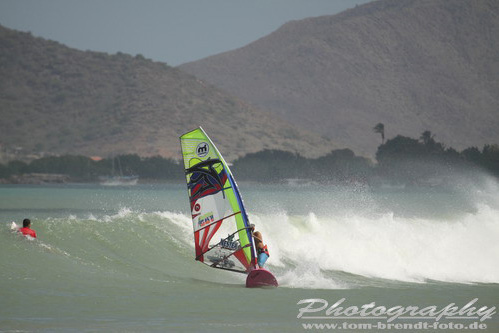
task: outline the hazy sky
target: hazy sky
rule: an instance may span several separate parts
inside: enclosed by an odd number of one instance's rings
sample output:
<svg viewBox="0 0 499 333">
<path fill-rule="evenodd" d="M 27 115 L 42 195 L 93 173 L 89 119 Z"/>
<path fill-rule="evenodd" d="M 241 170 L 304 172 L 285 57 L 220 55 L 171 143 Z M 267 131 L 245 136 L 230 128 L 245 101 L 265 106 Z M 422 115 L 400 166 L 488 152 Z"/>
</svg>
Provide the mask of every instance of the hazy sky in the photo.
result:
<svg viewBox="0 0 499 333">
<path fill-rule="evenodd" d="M 243 46 L 274 31 L 286 22 L 307 17 L 334 14 L 371 0 L 128 0 L 0 0 L 0 24 L 13 29 L 24 31 L 31 31 L 33 35 L 57 41 L 74 48 L 115 53 L 119 51 L 133 55 L 140 54 L 157 61 L 165 62 L 171 65 L 177 65 Z"/>
</svg>

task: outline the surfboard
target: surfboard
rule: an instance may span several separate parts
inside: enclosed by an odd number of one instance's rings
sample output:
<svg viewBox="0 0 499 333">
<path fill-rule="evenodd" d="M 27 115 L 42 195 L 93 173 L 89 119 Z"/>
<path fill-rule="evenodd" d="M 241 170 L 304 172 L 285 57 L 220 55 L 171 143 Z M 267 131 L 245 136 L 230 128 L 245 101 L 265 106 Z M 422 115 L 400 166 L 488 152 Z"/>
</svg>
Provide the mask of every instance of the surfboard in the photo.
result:
<svg viewBox="0 0 499 333">
<path fill-rule="evenodd" d="M 203 129 L 200 127 L 182 135 L 180 139 L 194 234 L 195 259 L 213 268 L 248 274 L 254 270 L 256 265 L 256 254 L 249 221 L 239 189 L 229 167 L 219 151 Z"/>
<path fill-rule="evenodd" d="M 267 287 L 278 287 L 278 283 L 274 275 L 269 271 L 264 268 L 260 268 L 250 271 L 246 280 L 246 288 Z"/>
</svg>

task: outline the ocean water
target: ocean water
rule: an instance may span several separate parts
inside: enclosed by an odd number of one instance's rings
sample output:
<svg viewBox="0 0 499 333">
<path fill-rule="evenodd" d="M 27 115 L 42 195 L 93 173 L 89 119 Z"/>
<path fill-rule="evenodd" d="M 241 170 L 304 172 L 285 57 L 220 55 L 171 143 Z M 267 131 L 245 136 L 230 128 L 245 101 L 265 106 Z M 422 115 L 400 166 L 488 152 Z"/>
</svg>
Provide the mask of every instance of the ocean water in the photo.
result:
<svg viewBox="0 0 499 333">
<path fill-rule="evenodd" d="M 108 188 L 94 185 L 24 186 L 0 185 L 0 332 L 150 332 L 304 332 L 304 323 L 322 323 L 345 322 L 355 326 L 361 320 L 306 320 L 297 317 L 302 299 L 324 299 L 331 305 L 343 298 L 345 304 L 360 307 L 371 302 L 388 308 L 393 306 L 442 307 L 452 303 L 462 306 L 477 298 L 475 306 L 497 307 L 499 303 L 499 185 L 496 179 L 484 176 L 479 183 L 463 183 L 450 188 L 370 188 L 362 186 L 305 185 L 301 186 L 239 184 L 250 219 L 262 233 L 271 253 L 267 266 L 276 276 L 281 286 L 273 289 L 246 289 L 244 275 L 210 268 L 194 260 L 193 236 L 185 185 L 179 184 Z M 11 221 L 20 223 L 24 217 L 31 218 L 38 240 L 29 240 L 10 230 Z M 499 315 L 483 321 L 490 332 L 499 332 Z M 439 322 L 470 324 L 470 319 L 446 319 Z"/>
</svg>

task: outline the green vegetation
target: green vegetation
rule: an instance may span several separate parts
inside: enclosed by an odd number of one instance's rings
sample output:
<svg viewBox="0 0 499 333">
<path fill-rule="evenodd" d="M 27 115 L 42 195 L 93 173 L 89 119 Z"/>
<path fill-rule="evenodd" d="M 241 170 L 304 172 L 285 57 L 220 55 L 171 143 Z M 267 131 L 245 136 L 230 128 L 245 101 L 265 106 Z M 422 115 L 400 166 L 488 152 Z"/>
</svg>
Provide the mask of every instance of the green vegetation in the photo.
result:
<svg viewBox="0 0 499 333">
<path fill-rule="evenodd" d="M 430 131 L 424 131 L 419 140 L 399 135 L 379 147 L 376 154 L 377 163 L 377 176 L 386 179 L 390 179 L 392 182 L 410 184 L 419 184 L 427 182 L 431 179 L 444 179 L 453 174 L 469 170 L 484 170 L 495 176 L 499 177 L 499 145 L 485 145 L 481 151 L 476 147 L 471 147 L 459 152 L 452 148 L 446 148 L 443 144 L 436 141 Z"/>
<path fill-rule="evenodd" d="M 288 152 L 273 150 L 265 150 L 260 152 L 249 154 L 235 161 L 232 168 L 233 172 L 237 175 L 238 179 L 244 180 L 272 182 L 280 181 L 288 179 L 304 179 L 326 181 L 348 182 L 354 180 L 367 179 L 372 173 L 372 163 L 369 159 L 357 156 L 349 149 L 344 149 L 340 150 L 334 150 L 325 156 L 315 159 L 308 159 L 296 154 Z"/>
<path fill-rule="evenodd" d="M 445 148 L 443 144 L 436 141 L 430 131 L 424 131 L 419 140 L 400 135 L 379 146 L 376 155 L 377 164 L 366 158 L 357 156 L 350 149 L 334 150 L 324 156 L 314 159 L 309 159 L 294 153 L 277 150 L 266 150 L 248 154 L 235 160 L 231 167 L 238 180 L 262 182 L 279 182 L 293 180 L 306 180 L 344 184 L 357 183 L 375 183 L 381 180 L 385 183 L 412 185 L 443 184 L 451 174 L 468 170 L 484 170 L 499 178 L 499 145 L 485 145 L 481 151 L 476 147 L 471 147 L 459 152 L 451 148 Z M 69 176 L 71 181 L 82 182 L 98 181 L 99 177 L 109 175 L 112 169 L 112 158 L 96 161 L 84 156 L 65 155 L 57 157 L 46 157 L 27 163 L 19 161 L 12 161 L 5 165 L 0 164 L 0 178 L 7 179 L 13 176 L 32 173 L 61 174 Z M 149 179 L 175 181 L 183 181 L 182 165 L 173 160 L 158 156 L 142 158 L 134 154 L 116 156 L 125 175 L 139 175 L 141 179 Z"/>
<path fill-rule="evenodd" d="M 95 161 L 88 157 L 83 156 L 65 155 L 63 156 L 54 156 L 37 159 L 29 163 L 18 161 L 12 161 L 5 165 L 0 164 L 0 178 L 8 179 L 9 177 L 32 173 L 53 174 L 61 174 L 68 175 L 73 182 L 95 182 L 102 176 L 109 176 L 112 171 L 112 159 L 103 159 L 99 161 Z M 115 157 L 119 160 L 124 175 L 138 175 L 142 178 L 146 179 L 169 180 L 180 180 L 183 174 L 182 169 L 174 160 L 157 156 L 142 158 L 134 154 L 122 155 Z"/>
</svg>

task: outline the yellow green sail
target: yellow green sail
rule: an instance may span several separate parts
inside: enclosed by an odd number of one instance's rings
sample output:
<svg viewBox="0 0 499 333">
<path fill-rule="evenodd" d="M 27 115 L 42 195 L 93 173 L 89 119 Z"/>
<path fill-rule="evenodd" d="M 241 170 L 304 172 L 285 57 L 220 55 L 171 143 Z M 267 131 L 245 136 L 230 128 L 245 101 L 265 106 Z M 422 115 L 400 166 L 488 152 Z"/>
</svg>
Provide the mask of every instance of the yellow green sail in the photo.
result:
<svg viewBox="0 0 499 333">
<path fill-rule="evenodd" d="M 196 259 L 212 267 L 240 272 L 248 272 L 254 265 L 255 260 L 254 247 L 248 219 L 240 193 L 229 167 L 216 147 L 201 127 L 185 134 L 180 137 L 187 186 L 192 217 L 195 245 Z"/>
</svg>

